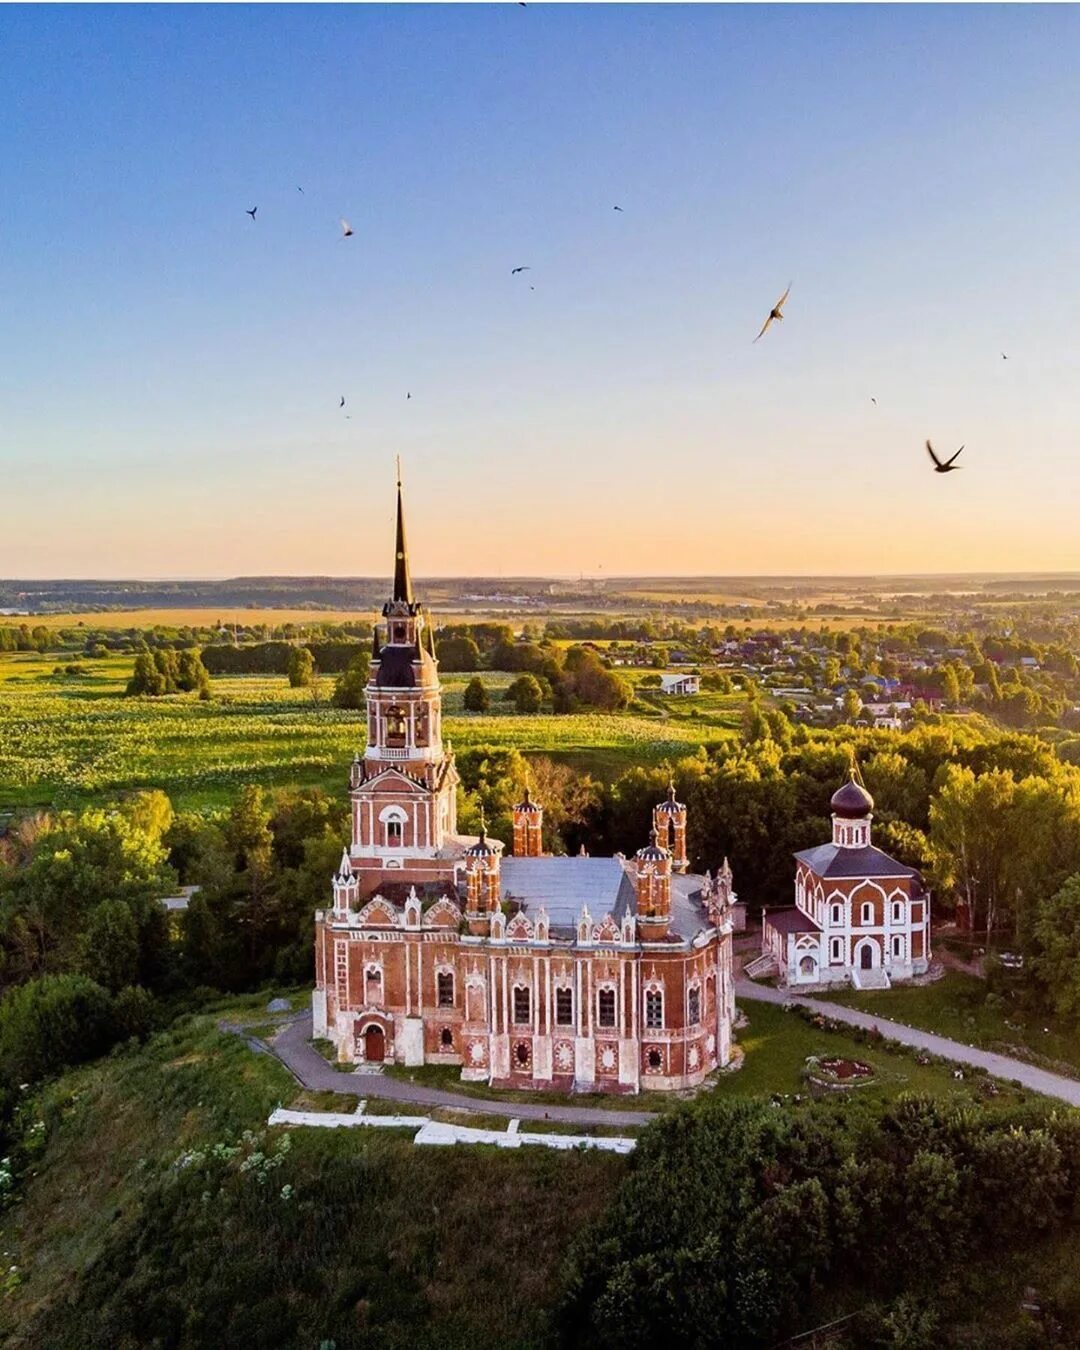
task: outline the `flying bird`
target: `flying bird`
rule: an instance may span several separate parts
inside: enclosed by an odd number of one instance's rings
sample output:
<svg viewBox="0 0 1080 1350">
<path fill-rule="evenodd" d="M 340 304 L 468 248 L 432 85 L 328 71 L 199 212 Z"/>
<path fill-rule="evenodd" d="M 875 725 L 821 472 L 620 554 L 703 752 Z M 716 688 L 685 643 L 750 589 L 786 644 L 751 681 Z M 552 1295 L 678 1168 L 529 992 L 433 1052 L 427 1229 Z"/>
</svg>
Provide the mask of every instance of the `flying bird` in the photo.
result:
<svg viewBox="0 0 1080 1350">
<path fill-rule="evenodd" d="M 963 445 L 959 448 L 952 457 L 943 462 L 939 459 L 932 446 L 931 442 L 927 439 L 926 447 L 935 467 L 934 471 L 938 473 L 946 473 L 963 467 L 954 463 L 965 446 Z"/>
<path fill-rule="evenodd" d="M 754 340 L 755 343 L 764 335 L 773 321 L 782 321 L 784 317 L 782 312 L 782 308 L 787 299 L 791 289 L 791 282 L 784 293 L 771 310 L 765 322 L 756 338 Z"/>
<path fill-rule="evenodd" d="M 407 392 L 406 396 L 407 400 L 411 399 L 411 392 Z"/>
<path fill-rule="evenodd" d="M 615 205 L 612 209 L 619 212 L 623 212 L 623 208 L 621 206 Z"/>
<path fill-rule="evenodd" d="M 346 403 L 345 397 L 341 395 L 340 399 L 339 408 L 343 408 Z"/>
<path fill-rule="evenodd" d="M 254 221 L 258 207 L 255 207 L 245 211 L 252 219 Z"/>
<path fill-rule="evenodd" d="M 1008 359 L 1007 355 L 1003 352 L 1001 354 L 1003 360 L 1007 360 Z"/>
<path fill-rule="evenodd" d="M 516 275 L 526 270 L 532 270 L 531 267 L 526 265 L 527 266 L 520 266 L 515 268 L 511 270 L 511 275 Z"/>
<path fill-rule="evenodd" d="M 343 232 L 342 237 L 347 238 L 353 235 L 353 230 L 349 223 L 346 219 L 342 218 L 340 220 L 341 227 Z"/>
<path fill-rule="evenodd" d="M 304 190 L 301 186 L 297 185 L 297 191 L 301 193 L 302 194 L 304 194 Z"/>
<path fill-rule="evenodd" d="M 871 401 L 875 406 L 877 405 L 877 401 L 875 397 L 871 396 L 870 402 Z"/>
</svg>

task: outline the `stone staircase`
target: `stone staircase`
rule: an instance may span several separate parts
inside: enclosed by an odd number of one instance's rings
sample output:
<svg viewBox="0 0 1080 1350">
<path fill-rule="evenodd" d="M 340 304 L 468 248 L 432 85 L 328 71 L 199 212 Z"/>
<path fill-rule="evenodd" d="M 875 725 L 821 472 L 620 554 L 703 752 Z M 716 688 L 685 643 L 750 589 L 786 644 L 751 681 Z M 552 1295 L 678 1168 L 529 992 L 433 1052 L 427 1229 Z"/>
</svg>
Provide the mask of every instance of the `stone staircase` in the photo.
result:
<svg viewBox="0 0 1080 1350">
<path fill-rule="evenodd" d="M 868 990 L 887 989 L 891 987 L 891 981 L 887 971 L 883 968 L 862 969 L 855 966 L 852 970 L 852 981 L 853 987 L 859 990 Z"/>
<path fill-rule="evenodd" d="M 778 975 L 778 969 L 775 957 L 770 953 L 764 953 L 746 964 L 743 968 L 743 974 L 752 979 L 759 979 L 772 977 Z"/>
</svg>

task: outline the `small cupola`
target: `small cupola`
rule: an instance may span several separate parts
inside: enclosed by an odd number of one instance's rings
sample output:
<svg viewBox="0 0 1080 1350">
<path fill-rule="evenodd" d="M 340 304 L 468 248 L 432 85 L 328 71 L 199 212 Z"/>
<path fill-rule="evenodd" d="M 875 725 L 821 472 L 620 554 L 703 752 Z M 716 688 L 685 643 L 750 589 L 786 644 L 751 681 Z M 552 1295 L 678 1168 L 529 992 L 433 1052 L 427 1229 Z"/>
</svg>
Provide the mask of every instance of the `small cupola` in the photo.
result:
<svg viewBox="0 0 1080 1350">
<path fill-rule="evenodd" d="M 862 848 L 870 845 L 870 831 L 874 803 L 872 795 L 857 781 L 853 767 L 849 780 L 831 797 L 833 828 L 833 843 L 839 847 Z"/>
<path fill-rule="evenodd" d="M 638 925 L 644 941 L 662 939 L 667 935 L 670 921 L 672 854 L 658 843 L 657 832 L 653 827 L 649 844 L 637 851 L 635 858 L 635 877 Z"/>
<path fill-rule="evenodd" d="M 475 843 L 465 848 L 464 855 L 466 869 L 467 911 L 470 916 L 489 915 L 499 909 L 501 885 L 500 858 L 502 846 L 498 841 L 489 841 L 486 835 L 486 827 L 482 815 L 480 833 Z"/>
<path fill-rule="evenodd" d="M 682 873 L 687 870 L 688 864 L 686 840 L 687 830 L 687 807 L 677 800 L 674 782 L 670 781 L 666 799 L 653 808 L 653 827 L 659 841 L 669 849 L 672 855 L 672 867 L 675 872 Z"/>
<path fill-rule="evenodd" d="M 512 807 L 513 825 L 513 854 L 517 857 L 538 857 L 542 855 L 543 808 L 532 798 L 528 785 L 521 800 Z"/>
</svg>

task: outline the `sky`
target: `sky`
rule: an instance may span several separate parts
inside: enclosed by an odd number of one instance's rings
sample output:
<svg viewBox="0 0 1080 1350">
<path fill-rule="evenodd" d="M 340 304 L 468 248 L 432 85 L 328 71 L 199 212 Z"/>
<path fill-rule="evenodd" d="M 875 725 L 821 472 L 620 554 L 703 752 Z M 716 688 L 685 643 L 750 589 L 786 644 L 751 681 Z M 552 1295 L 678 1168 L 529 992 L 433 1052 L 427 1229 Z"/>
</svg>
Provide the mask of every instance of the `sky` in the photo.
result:
<svg viewBox="0 0 1080 1350">
<path fill-rule="evenodd" d="M 826 574 L 1077 569 L 1080 564 L 1080 280 L 1080 12 L 1074 6 L 586 6 L 507 1 L 492 5 L 308 6 L 0 6 L 0 577 L 379 575 L 391 568 L 394 456 L 403 460 L 414 575 Z M 964 442 L 961 473 L 932 474 L 925 439 L 948 453 Z M 771 305 L 791 281 L 784 322 L 752 342 Z"/>
</svg>

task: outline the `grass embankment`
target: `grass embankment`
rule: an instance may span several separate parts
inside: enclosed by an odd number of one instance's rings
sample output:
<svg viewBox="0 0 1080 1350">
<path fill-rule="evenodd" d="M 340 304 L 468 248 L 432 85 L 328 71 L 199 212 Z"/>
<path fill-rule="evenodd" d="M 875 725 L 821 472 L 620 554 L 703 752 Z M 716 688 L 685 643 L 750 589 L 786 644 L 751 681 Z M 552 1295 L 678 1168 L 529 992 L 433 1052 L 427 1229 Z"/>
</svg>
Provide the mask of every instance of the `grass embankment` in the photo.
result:
<svg viewBox="0 0 1080 1350">
<path fill-rule="evenodd" d="M 316 690 L 290 688 L 284 676 L 214 677 L 211 702 L 200 702 L 189 695 L 130 699 L 122 696 L 133 665 L 130 656 L 76 659 L 81 674 L 53 674 L 59 659 L 22 653 L 0 656 L 0 808 L 82 803 L 102 794 L 138 787 L 161 787 L 179 808 L 225 805 L 246 783 L 342 791 L 351 757 L 365 742 L 363 715 L 330 706 L 331 679 L 321 679 Z M 444 682 L 445 732 L 459 750 L 480 744 L 546 754 L 592 772 L 614 775 L 636 763 L 657 763 L 724 740 L 737 720 L 737 698 L 717 696 L 700 717 L 622 714 L 519 715 L 497 695 L 513 677 L 499 671 L 482 675 L 495 697 L 489 714 L 465 714 L 461 700 L 469 675 L 446 675 Z"/>
<path fill-rule="evenodd" d="M 46 1121 L 46 1141 L 12 1208 L 0 1215 L 0 1250 L 15 1272 L 0 1303 L 0 1340 L 12 1347 L 131 1350 L 153 1344 L 183 1347 L 314 1347 L 327 1340 L 348 1347 L 523 1347 L 537 1344 L 570 1238 L 604 1207 L 627 1168 L 625 1159 L 608 1154 L 486 1149 L 419 1149 L 396 1131 L 267 1130 L 264 1121 L 275 1105 L 299 1097 L 293 1079 L 273 1057 L 250 1051 L 241 1037 L 217 1030 L 217 1020 L 266 1022 L 263 995 L 184 1019 L 148 1043 L 65 1075 L 23 1106 L 26 1123 Z"/>
<path fill-rule="evenodd" d="M 991 1051 L 1027 1059 L 1046 1068 L 1080 1077 L 1080 1048 L 1074 1031 L 1045 1012 L 1032 1012 L 1011 1006 L 1007 1000 L 989 993 L 985 980 L 952 970 L 940 980 L 924 986 L 900 985 L 887 990 L 860 992 L 847 990 L 814 996 L 836 1002 Z"/>
</svg>

